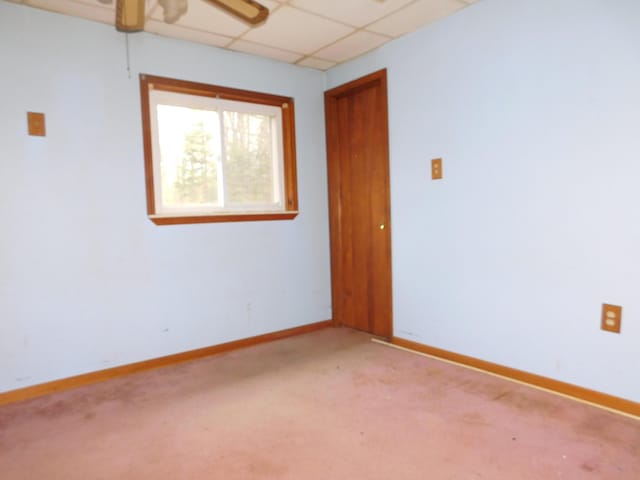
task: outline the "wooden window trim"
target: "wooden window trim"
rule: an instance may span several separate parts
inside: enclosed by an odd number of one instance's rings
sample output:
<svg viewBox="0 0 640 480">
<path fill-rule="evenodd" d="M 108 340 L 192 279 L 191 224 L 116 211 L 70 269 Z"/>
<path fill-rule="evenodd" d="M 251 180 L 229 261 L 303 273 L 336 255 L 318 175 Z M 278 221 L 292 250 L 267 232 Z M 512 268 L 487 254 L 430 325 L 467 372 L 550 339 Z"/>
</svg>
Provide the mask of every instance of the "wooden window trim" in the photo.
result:
<svg viewBox="0 0 640 480">
<path fill-rule="evenodd" d="M 147 211 L 150 220 L 157 225 L 166 225 L 246 221 L 281 220 L 290 220 L 296 217 L 298 213 L 295 125 L 295 112 L 293 98 L 220 86 L 144 74 L 140 74 L 140 83 L 145 175 Z M 176 93 L 187 94 L 280 107 L 282 112 L 284 193 L 284 210 L 273 212 L 251 212 L 196 215 L 187 213 L 183 215 L 175 215 L 157 214 L 155 200 L 150 104 L 149 93 L 152 89 Z"/>
</svg>

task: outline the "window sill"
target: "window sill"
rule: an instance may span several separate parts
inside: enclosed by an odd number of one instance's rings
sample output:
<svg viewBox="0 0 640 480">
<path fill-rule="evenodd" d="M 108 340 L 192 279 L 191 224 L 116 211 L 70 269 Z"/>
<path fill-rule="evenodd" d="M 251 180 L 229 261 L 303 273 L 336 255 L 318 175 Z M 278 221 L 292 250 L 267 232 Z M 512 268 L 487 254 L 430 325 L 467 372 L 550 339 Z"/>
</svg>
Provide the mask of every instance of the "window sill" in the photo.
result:
<svg viewBox="0 0 640 480">
<path fill-rule="evenodd" d="M 250 221 L 290 220 L 294 219 L 298 215 L 299 211 L 287 211 L 285 212 L 275 212 L 235 213 L 208 215 L 193 215 L 187 216 L 165 215 L 149 215 L 149 219 L 156 225 L 168 225 L 227 222 Z"/>
</svg>

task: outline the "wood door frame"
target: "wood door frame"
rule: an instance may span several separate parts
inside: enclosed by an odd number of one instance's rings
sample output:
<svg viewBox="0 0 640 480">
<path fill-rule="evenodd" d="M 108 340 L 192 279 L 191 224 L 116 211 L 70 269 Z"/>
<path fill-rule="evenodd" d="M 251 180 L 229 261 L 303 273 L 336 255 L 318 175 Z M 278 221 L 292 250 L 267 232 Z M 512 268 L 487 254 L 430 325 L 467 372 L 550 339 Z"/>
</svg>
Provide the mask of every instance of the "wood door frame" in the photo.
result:
<svg viewBox="0 0 640 480">
<path fill-rule="evenodd" d="M 386 179 L 384 191 L 379 194 L 384 196 L 386 207 L 386 228 L 389 235 L 387 257 L 391 268 L 391 219 L 389 169 L 388 107 L 387 90 L 387 72 L 385 68 L 326 91 L 325 96 L 325 116 L 329 210 L 330 231 L 331 275 L 333 318 L 334 325 L 339 326 L 343 324 L 342 319 L 343 314 L 341 302 L 335 300 L 340 298 L 343 286 L 341 265 L 338 260 L 343 249 L 342 243 L 341 200 L 341 184 L 340 169 L 338 165 L 339 138 L 337 122 L 331 121 L 332 112 L 336 116 L 338 98 L 356 93 L 361 90 L 377 85 L 381 93 L 379 100 L 379 113 L 382 120 L 381 125 L 384 132 L 380 132 L 383 145 L 382 153 L 386 159 L 384 166 Z M 383 337 L 391 339 L 393 334 L 393 309 L 392 280 L 390 270 L 389 275 L 389 319 Z"/>
</svg>

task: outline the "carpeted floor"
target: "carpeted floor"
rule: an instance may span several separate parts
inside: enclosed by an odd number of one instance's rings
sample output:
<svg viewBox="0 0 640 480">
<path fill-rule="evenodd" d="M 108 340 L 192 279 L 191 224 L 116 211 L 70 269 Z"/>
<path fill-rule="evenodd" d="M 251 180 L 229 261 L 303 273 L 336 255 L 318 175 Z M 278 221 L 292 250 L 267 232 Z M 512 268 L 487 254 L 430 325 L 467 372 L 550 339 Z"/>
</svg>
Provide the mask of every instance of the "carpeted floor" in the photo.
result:
<svg viewBox="0 0 640 480">
<path fill-rule="evenodd" d="M 368 335 L 345 329 L 327 329 L 321 331 L 158 370 L 151 371 L 37 399 L 0 407 L 0 476 L 3 480 L 192 479 L 341 479 L 526 480 L 573 479 L 640 480 L 640 422 L 484 374 L 370 342 Z"/>
</svg>

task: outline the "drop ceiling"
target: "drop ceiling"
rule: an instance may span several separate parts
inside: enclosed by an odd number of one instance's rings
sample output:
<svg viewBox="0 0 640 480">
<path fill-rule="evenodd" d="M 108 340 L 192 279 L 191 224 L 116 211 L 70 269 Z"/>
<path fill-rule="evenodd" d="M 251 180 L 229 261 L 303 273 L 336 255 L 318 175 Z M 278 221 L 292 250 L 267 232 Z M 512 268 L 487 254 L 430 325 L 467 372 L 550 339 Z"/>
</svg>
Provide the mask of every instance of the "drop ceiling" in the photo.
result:
<svg viewBox="0 0 640 480">
<path fill-rule="evenodd" d="M 260 26 L 251 27 L 203 0 L 188 0 L 188 11 L 176 23 L 168 24 L 163 21 L 163 10 L 157 0 L 147 0 L 145 31 L 164 36 L 192 41 L 209 45 L 270 58 L 316 69 L 325 70 L 377 48 L 387 42 L 454 13 L 479 0 L 259 0 L 271 11 L 267 21 Z M 109 24 L 115 25 L 115 0 L 9 0 L 16 3 Z"/>
</svg>

